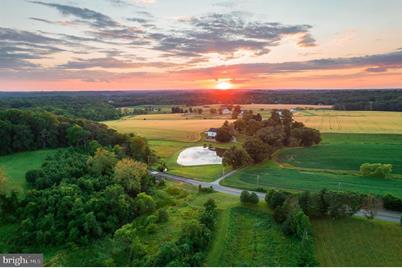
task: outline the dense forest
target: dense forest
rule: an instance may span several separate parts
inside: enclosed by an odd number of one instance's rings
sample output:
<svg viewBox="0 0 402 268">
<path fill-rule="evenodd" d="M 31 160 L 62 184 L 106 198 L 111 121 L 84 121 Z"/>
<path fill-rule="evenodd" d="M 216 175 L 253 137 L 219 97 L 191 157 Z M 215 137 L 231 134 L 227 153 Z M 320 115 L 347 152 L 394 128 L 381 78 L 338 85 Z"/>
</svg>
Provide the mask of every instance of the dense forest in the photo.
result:
<svg viewBox="0 0 402 268">
<path fill-rule="evenodd" d="M 7 109 L 11 108 L 22 109 L 36 109 L 53 112 L 57 114 L 78 117 L 98 121 L 116 119 L 122 115 L 114 108 L 141 105 L 187 105 L 191 106 L 215 103 L 238 104 L 258 103 L 273 104 L 277 103 L 286 104 L 295 104 L 334 105 L 335 109 L 342 110 L 365 110 L 388 111 L 402 111 L 402 90 L 398 89 L 390 90 L 279 90 L 237 90 L 227 91 L 205 90 L 181 91 L 148 91 L 82 92 L 32 92 L 28 93 L 16 92 L 0 92 L 0 108 Z"/>
</svg>

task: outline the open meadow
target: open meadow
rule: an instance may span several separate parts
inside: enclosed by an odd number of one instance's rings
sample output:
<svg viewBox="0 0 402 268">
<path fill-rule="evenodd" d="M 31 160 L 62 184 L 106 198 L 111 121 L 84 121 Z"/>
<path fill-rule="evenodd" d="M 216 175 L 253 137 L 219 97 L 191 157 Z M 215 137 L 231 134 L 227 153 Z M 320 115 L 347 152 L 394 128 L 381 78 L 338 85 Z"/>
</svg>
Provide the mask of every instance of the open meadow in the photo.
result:
<svg viewBox="0 0 402 268">
<path fill-rule="evenodd" d="M 281 230 L 281 227 L 274 221 L 270 212 L 266 209 L 262 211 L 251 208 L 237 206 L 221 212 L 219 219 L 219 230 L 207 258 L 207 266 L 231 267 L 248 266 L 298 266 L 302 250 L 300 240 L 290 237 L 285 236 Z"/>
<path fill-rule="evenodd" d="M 23 192 L 26 187 L 25 174 L 28 170 L 39 168 L 42 164 L 46 157 L 56 152 L 56 150 L 39 150 L 37 151 L 32 151 L 17 153 L 9 155 L 4 156 L 0 156 L 0 166 L 5 172 L 7 179 L 6 186 L 5 184 L 6 189 L 4 190 L 9 191 L 14 190 L 19 192 Z"/>
</svg>

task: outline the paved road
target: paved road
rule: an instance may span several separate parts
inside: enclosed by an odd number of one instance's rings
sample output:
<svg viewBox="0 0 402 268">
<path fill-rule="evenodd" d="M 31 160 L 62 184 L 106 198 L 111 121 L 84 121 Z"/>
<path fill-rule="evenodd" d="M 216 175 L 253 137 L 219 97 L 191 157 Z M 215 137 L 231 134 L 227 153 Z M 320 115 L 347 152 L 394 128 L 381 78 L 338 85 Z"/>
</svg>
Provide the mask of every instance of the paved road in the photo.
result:
<svg viewBox="0 0 402 268">
<path fill-rule="evenodd" d="M 154 171 L 150 171 L 150 174 L 181 182 L 190 184 L 196 186 L 200 185 L 203 187 L 210 187 L 212 186 L 214 190 L 220 192 L 228 194 L 240 196 L 242 190 L 240 189 L 224 186 L 223 187 L 220 183 L 222 180 L 236 172 L 238 170 L 234 170 L 222 176 L 216 180 L 212 182 L 203 182 L 179 176 L 161 172 Z M 380 210 L 375 217 L 377 219 L 390 222 L 395 222 L 399 224 L 402 213 L 394 212 L 395 211 Z M 260 199 L 264 199 L 266 194 L 262 193 L 256 192 Z M 361 210 L 354 215 L 363 217 L 364 215 Z"/>
</svg>

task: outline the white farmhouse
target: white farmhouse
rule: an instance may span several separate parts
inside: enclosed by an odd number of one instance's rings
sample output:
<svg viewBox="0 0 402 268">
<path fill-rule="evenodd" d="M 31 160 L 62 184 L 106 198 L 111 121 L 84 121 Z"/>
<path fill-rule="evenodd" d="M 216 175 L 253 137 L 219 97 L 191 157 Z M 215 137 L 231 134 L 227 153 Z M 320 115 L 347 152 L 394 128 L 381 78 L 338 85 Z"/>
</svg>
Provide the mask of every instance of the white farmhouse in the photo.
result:
<svg viewBox="0 0 402 268">
<path fill-rule="evenodd" d="M 228 108 L 224 108 L 222 111 L 223 116 L 224 115 L 231 114 L 231 112 Z"/>
<path fill-rule="evenodd" d="M 217 134 L 217 128 L 212 128 L 208 129 L 205 133 L 208 139 L 215 139 L 215 138 Z"/>
</svg>

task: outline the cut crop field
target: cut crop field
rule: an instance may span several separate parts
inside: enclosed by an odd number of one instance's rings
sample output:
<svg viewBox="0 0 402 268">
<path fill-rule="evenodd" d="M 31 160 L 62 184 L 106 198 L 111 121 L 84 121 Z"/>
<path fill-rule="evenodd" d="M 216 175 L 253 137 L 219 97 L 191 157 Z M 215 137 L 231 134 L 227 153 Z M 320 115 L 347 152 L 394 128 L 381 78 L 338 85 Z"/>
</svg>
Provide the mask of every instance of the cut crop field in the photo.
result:
<svg viewBox="0 0 402 268">
<path fill-rule="evenodd" d="M 281 230 L 281 227 L 275 223 L 270 213 L 244 207 L 235 207 L 226 210 L 221 213 L 219 220 L 219 229 L 216 233 L 216 237 L 207 258 L 207 266 L 216 266 L 225 267 L 232 266 L 236 267 L 243 266 L 298 266 L 298 261 L 300 257 L 301 247 L 301 242 L 294 238 L 286 237 Z"/>
<path fill-rule="evenodd" d="M 303 110 L 295 113 L 295 120 L 304 123 L 306 126 L 318 129 L 322 132 L 345 133 L 385 133 L 402 134 L 402 112 L 389 112 L 367 111 L 346 111 L 324 110 Z"/>
<path fill-rule="evenodd" d="M 307 168 L 345 170 L 358 171 L 361 164 L 366 162 L 375 163 L 385 163 L 393 165 L 393 173 L 402 174 L 402 135 L 391 135 L 381 134 L 377 135 L 353 134 L 322 134 L 323 141 L 320 145 L 307 148 L 288 148 L 280 151 L 277 155 L 277 159 L 282 163 L 289 164 L 296 167 Z"/>
<path fill-rule="evenodd" d="M 338 219 L 340 220 L 323 219 L 313 220 L 313 231 L 315 243 L 315 254 L 321 266 L 328 266 L 365 267 L 363 266 L 397 267 L 402 266 L 402 228 L 396 224 L 377 221 L 369 221 L 359 218 Z"/>
<path fill-rule="evenodd" d="M 126 117 L 119 120 L 109 121 L 103 122 L 108 126 L 122 133 L 134 133 L 147 138 L 147 139 L 166 140 L 181 141 L 192 142 L 199 141 L 201 137 L 200 133 L 212 127 L 220 127 L 224 123 L 225 119 L 193 119 L 189 120 L 173 119 L 138 120 L 134 117 Z M 168 115 L 172 117 L 177 115 Z M 159 116 L 167 116 L 165 115 L 156 115 Z"/>
<path fill-rule="evenodd" d="M 21 192 L 25 189 L 26 185 L 25 178 L 25 173 L 29 170 L 39 168 L 47 156 L 48 156 L 56 152 L 56 150 L 39 150 L 37 151 L 33 151 L 18 153 L 13 154 L 4 156 L 0 156 L 0 166 L 5 172 L 7 177 L 6 190 L 8 191 L 15 190 Z"/>
</svg>

